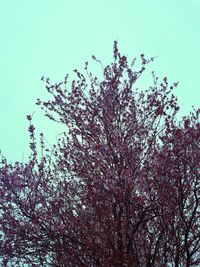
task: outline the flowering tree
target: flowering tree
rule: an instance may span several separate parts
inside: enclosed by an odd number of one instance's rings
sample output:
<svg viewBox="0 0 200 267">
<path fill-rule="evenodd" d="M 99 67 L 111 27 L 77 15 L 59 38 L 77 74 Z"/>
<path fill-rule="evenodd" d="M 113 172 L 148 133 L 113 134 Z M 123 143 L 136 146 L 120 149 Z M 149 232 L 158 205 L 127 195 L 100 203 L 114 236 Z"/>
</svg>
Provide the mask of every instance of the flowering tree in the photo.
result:
<svg viewBox="0 0 200 267">
<path fill-rule="evenodd" d="M 91 74 L 88 69 L 88 61 L 85 65 L 85 75 L 75 70 L 77 77 L 71 84 L 71 88 L 67 87 L 68 75 L 62 83 L 51 84 L 48 79 L 44 80 L 48 91 L 54 98 L 46 102 L 38 99 L 37 104 L 41 106 L 49 118 L 66 125 L 66 131 L 52 150 L 39 159 L 31 116 L 26 116 L 30 123 L 29 129 L 32 153 L 27 164 L 17 163 L 9 165 L 3 157 L 0 170 L 0 231 L 1 237 L 0 248 L 3 266 L 99 266 L 147 266 L 196 266 L 200 264 L 198 229 L 199 225 L 199 212 L 200 128 L 198 110 L 183 118 L 181 122 L 177 122 L 176 115 L 179 108 L 172 91 L 177 84 L 169 85 L 166 76 L 161 83 L 153 73 L 153 85 L 143 91 L 135 89 L 135 83 L 153 58 L 148 60 L 141 54 L 141 69 L 135 70 L 135 59 L 131 64 L 118 50 L 117 43 L 114 41 L 113 62 L 103 69 L 103 79 L 99 79 Z M 43 136 L 41 134 L 41 149 L 44 150 Z M 93 57 L 94 60 L 102 64 L 99 60 Z"/>
</svg>

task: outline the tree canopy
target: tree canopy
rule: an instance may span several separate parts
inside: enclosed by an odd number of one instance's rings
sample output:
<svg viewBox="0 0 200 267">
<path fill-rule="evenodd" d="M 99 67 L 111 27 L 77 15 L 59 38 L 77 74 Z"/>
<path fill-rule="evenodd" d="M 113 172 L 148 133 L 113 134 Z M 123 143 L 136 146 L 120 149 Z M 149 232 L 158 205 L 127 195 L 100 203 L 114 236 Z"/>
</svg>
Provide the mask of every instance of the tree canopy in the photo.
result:
<svg viewBox="0 0 200 267">
<path fill-rule="evenodd" d="M 35 128 L 32 122 L 32 117 L 28 114 L 31 152 L 29 159 L 26 163 L 10 163 L 2 156 L 0 171 L 0 256 L 3 266 L 52 266 L 56 267 L 83 266 L 121 267 L 200 266 L 199 221 L 199 203 L 200 135 L 199 110 L 195 110 L 179 121 L 176 116 L 179 109 L 178 103 L 173 91 L 177 83 L 170 84 L 165 76 L 161 81 L 153 72 L 153 84 L 144 90 L 137 89 L 135 83 L 140 79 L 147 66 L 155 58 L 147 59 L 142 53 L 140 69 L 136 68 L 135 59 L 131 62 L 119 52 L 116 40 L 113 47 L 113 62 L 106 67 L 93 55 L 93 59 L 102 66 L 103 79 L 96 77 L 89 70 L 88 62 L 85 63 L 84 73 L 74 70 L 77 77 L 69 84 L 67 75 L 62 82 L 51 84 L 50 80 L 43 77 L 47 90 L 51 96 L 51 100 L 45 101 L 38 99 L 37 103 L 44 111 L 46 116 L 50 119 L 66 125 L 66 130 L 50 152 L 46 149 L 42 133 L 39 149 L 35 137 Z M 38 157 L 41 150 L 42 156 Z"/>
</svg>

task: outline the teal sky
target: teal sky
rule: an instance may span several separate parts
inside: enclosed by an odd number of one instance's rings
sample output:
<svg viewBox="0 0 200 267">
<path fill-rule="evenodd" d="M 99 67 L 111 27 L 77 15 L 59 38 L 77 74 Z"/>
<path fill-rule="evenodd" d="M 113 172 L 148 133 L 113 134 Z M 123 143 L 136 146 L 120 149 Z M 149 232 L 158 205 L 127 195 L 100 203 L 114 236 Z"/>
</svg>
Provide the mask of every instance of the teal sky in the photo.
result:
<svg viewBox="0 0 200 267">
<path fill-rule="evenodd" d="M 198 108 L 200 97 L 199 79 L 200 75 L 200 0 L 194 0 L 137 0 L 55 0 L 0 0 L 0 123 L 1 127 L 0 136 L 0 148 L 5 156 L 11 161 L 17 160 L 21 161 L 28 153 L 28 122 L 25 118 L 26 114 L 32 114 L 35 110 L 34 121 L 38 134 L 43 131 L 49 143 L 53 143 L 56 139 L 57 134 L 63 130 L 55 124 L 50 122 L 45 118 L 35 104 L 37 98 L 47 98 L 44 85 L 40 80 L 41 76 L 49 77 L 54 82 L 61 81 L 66 73 L 71 74 L 74 68 L 83 69 L 85 61 L 90 59 L 93 53 L 106 64 L 112 59 L 112 48 L 114 40 L 118 40 L 120 50 L 131 59 L 138 56 L 142 53 L 149 57 L 159 55 L 155 62 L 151 64 L 139 83 L 143 87 L 148 87 L 151 83 L 150 74 L 153 69 L 159 77 L 167 76 L 171 82 L 180 81 L 179 86 L 175 92 L 178 97 L 181 108 L 181 114 L 187 114 L 191 109 L 192 105 Z"/>
</svg>

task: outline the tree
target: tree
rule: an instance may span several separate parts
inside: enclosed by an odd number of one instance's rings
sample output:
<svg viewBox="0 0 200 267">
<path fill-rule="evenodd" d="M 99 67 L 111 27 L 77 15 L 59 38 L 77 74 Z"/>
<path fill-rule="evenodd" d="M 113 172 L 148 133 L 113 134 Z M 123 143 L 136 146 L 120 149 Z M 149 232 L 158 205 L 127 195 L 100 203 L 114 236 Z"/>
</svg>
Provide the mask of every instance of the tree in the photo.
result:
<svg viewBox="0 0 200 267">
<path fill-rule="evenodd" d="M 144 266 L 148 267 L 153 266 L 198 266 L 200 262 L 199 252 L 200 246 L 198 237 L 199 217 L 199 201 L 200 137 L 199 110 L 195 110 L 178 122 L 176 116 L 179 109 L 176 98 L 172 93 L 177 84 L 169 85 L 166 77 L 160 82 L 153 72 L 153 85 L 143 91 L 136 89 L 135 84 L 147 66 L 154 58 L 148 60 L 141 54 L 141 69 L 135 70 L 135 60 L 130 64 L 125 56 L 121 55 L 116 42 L 114 42 L 113 63 L 103 68 L 103 79 L 99 79 L 88 71 L 88 61 L 85 65 L 85 75 L 75 70 L 77 77 L 71 84 L 71 89 L 67 88 L 68 75 L 61 83 L 51 84 L 49 79 L 44 79 L 47 90 L 54 100 L 44 101 L 38 99 L 37 103 L 45 110 L 45 115 L 51 119 L 66 125 L 66 131 L 51 151 L 46 151 L 39 159 L 34 127 L 31 116 L 26 116 L 30 123 L 29 128 L 32 154 L 26 164 L 20 163 L 10 164 L 2 157 L 0 172 L 0 229 L 1 237 L 0 249 L 4 266 L 92 266 Z M 41 136 L 41 149 L 44 150 L 43 134 Z M 94 55 L 94 60 L 102 64 Z"/>
</svg>

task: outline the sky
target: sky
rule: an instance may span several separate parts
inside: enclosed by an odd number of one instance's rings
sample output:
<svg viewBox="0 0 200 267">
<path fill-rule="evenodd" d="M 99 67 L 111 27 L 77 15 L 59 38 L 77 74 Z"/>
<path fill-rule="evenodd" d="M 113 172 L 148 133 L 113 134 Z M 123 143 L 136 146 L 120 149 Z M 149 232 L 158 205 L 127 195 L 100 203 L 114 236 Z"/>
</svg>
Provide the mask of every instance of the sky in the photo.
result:
<svg viewBox="0 0 200 267">
<path fill-rule="evenodd" d="M 150 64 L 139 85 L 148 88 L 151 84 L 150 76 L 153 70 L 161 79 L 166 75 L 171 83 L 179 81 L 179 86 L 173 93 L 178 97 L 182 115 L 187 115 L 193 106 L 199 108 L 200 96 L 199 80 L 200 72 L 200 0 L 137 0 L 11 0 L 0 0 L 0 128 L 0 148 L 4 156 L 10 161 L 23 161 L 29 153 L 28 145 L 29 141 L 28 126 L 26 115 L 34 112 L 33 121 L 36 127 L 36 133 L 44 132 L 46 141 L 49 145 L 55 143 L 58 135 L 66 128 L 47 120 L 43 113 L 35 104 L 37 98 L 49 99 L 44 84 L 41 80 L 41 76 L 49 77 L 52 82 L 58 82 L 63 80 L 65 74 L 72 74 L 74 67 L 83 70 L 85 61 L 90 61 L 93 54 L 102 60 L 105 65 L 112 61 L 112 51 L 114 39 L 118 41 L 120 52 L 131 59 L 143 53 L 148 57 L 158 56 L 154 62 Z"/>
</svg>

